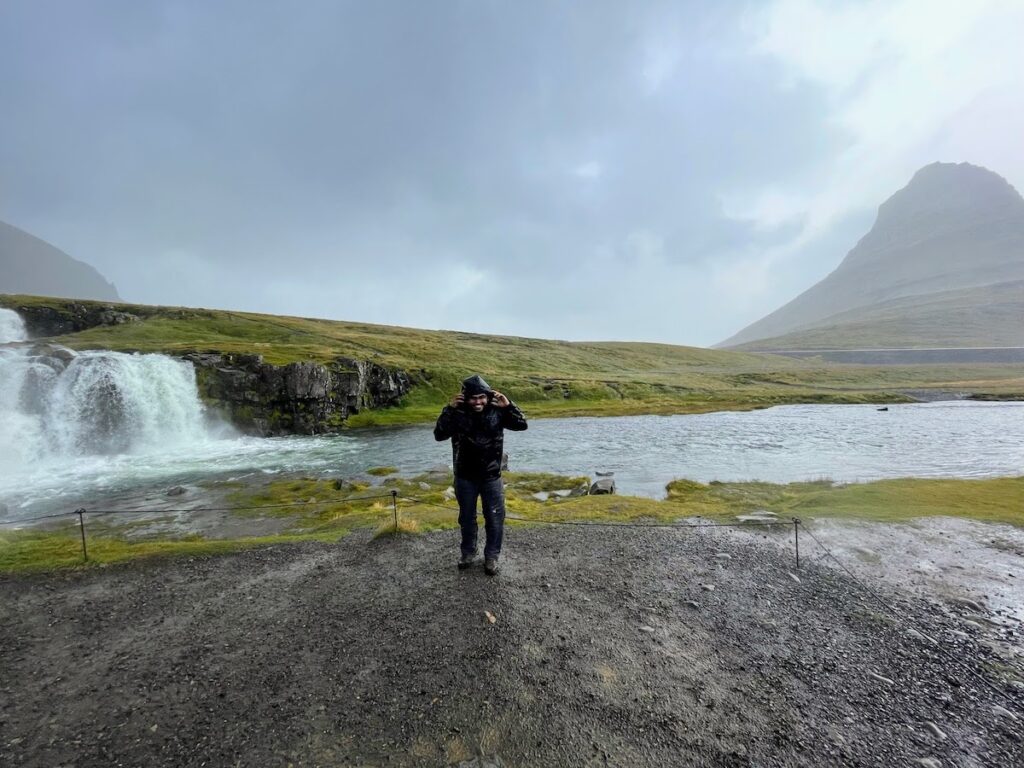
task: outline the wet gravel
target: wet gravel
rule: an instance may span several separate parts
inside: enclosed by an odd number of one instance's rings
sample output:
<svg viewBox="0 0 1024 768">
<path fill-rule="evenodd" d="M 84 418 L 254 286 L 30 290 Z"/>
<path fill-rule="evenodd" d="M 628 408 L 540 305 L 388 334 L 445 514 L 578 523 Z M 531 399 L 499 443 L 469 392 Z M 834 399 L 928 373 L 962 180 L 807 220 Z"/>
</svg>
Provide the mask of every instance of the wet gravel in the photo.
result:
<svg viewBox="0 0 1024 768">
<path fill-rule="evenodd" d="M 792 556 L 746 532 L 572 528 L 509 529 L 503 573 L 492 580 L 480 568 L 458 573 L 453 531 L 387 541 L 356 533 L 338 543 L 280 546 L 219 557 L 147 561 L 83 572 L 0 579 L 0 765 L 35 766 L 286 766 L 470 765 L 539 766 L 877 766 L 881 765 L 1024 766 L 1024 722 L 995 708 L 1024 712 L 1024 692 L 1004 681 L 1002 662 L 984 642 L 983 629 L 968 631 L 937 603 L 884 591 L 915 626 L 958 659 L 953 665 L 930 643 L 883 613 L 842 574 L 821 565 L 805 565 L 794 578 Z M 990 680 L 1004 696 L 979 683 L 971 672 Z"/>
</svg>

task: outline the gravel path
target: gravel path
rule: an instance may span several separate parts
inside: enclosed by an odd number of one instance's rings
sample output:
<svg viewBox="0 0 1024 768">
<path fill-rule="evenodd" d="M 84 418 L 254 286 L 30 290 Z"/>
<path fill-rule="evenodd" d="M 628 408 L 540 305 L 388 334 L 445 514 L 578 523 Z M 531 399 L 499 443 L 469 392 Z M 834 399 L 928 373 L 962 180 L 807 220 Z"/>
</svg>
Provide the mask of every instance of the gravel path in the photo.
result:
<svg viewBox="0 0 1024 768">
<path fill-rule="evenodd" d="M 993 676 L 998 660 L 984 641 L 982 628 L 968 632 L 934 603 L 885 593 L 963 663 L 951 666 L 929 643 L 885 616 L 840 573 L 818 565 L 805 566 L 794 579 L 792 557 L 745 532 L 706 530 L 686 532 L 541 527 L 509 530 L 503 574 L 490 580 L 478 569 L 457 573 L 454 532 L 382 541 L 357 533 L 333 545 L 310 544 L 275 547 L 219 557 L 140 562 L 86 572 L 0 579 L 0 766 L 438 765 L 507 766 L 866 766 L 885 765 L 1022 766 L 1024 722 L 997 707 L 1024 713 L 1024 694 Z M 1008 697 L 977 683 L 964 667 L 989 677 Z"/>
</svg>

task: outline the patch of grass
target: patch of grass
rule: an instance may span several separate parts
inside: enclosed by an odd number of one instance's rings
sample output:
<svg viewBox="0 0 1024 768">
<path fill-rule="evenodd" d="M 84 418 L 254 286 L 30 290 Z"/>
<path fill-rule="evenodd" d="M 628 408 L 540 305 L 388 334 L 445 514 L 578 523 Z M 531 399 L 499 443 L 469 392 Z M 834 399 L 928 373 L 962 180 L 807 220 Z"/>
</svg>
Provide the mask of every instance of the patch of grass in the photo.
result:
<svg viewBox="0 0 1024 768">
<path fill-rule="evenodd" d="M 380 467 L 374 467 L 367 470 L 367 474 L 375 476 L 385 476 L 394 474 L 399 471 L 397 467 L 389 466 L 384 466 Z"/>
<path fill-rule="evenodd" d="M 414 534 L 417 535 L 423 533 L 419 521 L 415 519 L 405 518 L 400 518 L 396 527 L 393 522 L 384 522 L 379 525 L 374 535 L 374 538 L 397 536 Z"/>
<path fill-rule="evenodd" d="M 222 554 L 249 548 L 304 541 L 336 541 L 349 531 L 337 528 L 329 532 L 316 532 L 220 540 L 210 540 L 195 536 L 177 539 L 130 540 L 112 535 L 90 535 L 87 540 L 88 562 L 83 562 L 80 539 L 76 528 L 72 531 L 23 530 L 0 534 L 0 573 L 49 571 L 54 569 L 94 567 L 137 559 L 164 556 L 204 556 Z"/>
<path fill-rule="evenodd" d="M 686 480 L 675 480 L 667 486 L 669 500 L 678 503 L 691 514 L 699 514 L 711 517 L 733 516 L 762 509 L 774 512 L 781 516 L 806 518 L 837 517 L 893 522 L 932 516 L 946 516 L 1024 526 L 1024 477 L 973 480 L 909 478 L 850 484 L 834 484 L 830 481 L 778 484 L 759 482 L 713 483 L 706 485 Z"/>
<path fill-rule="evenodd" d="M 549 492 L 557 490 L 574 489 L 586 486 L 589 490 L 590 478 L 586 476 L 564 476 L 547 473 L 528 473 L 504 472 L 503 477 L 509 491 L 528 493 L 533 493 L 545 491 Z"/>
</svg>

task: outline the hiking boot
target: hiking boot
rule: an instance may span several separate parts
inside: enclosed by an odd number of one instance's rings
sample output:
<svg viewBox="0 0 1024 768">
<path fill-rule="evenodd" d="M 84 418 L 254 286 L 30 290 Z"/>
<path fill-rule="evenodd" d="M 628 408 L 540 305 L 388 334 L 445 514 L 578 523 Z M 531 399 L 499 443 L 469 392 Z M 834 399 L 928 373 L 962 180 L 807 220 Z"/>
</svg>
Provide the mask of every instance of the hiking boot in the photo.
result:
<svg viewBox="0 0 1024 768">
<path fill-rule="evenodd" d="M 484 568 L 486 574 L 490 576 L 494 576 L 498 574 L 499 570 L 498 561 L 496 558 L 489 558 L 485 560 L 485 564 Z"/>
<path fill-rule="evenodd" d="M 463 554 L 460 559 L 457 566 L 459 570 L 465 570 L 473 566 L 476 560 L 476 553 L 472 553 L 470 554 Z"/>
</svg>

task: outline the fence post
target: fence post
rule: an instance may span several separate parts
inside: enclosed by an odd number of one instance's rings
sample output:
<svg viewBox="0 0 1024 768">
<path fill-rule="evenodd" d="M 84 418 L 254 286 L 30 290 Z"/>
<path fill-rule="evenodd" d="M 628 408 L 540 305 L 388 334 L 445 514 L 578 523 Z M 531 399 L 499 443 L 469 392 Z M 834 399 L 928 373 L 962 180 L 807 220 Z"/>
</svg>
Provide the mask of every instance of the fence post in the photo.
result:
<svg viewBox="0 0 1024 768">
<path fill-rule="evenodd" d="M 800 569 L 799 541 L 799 526 L 800 522 L 799 518 L 793 517 L 796 564 L 796 568 Z"/>
<path fill-rule="evenodd" d="M 397 535 L 398 531 L 398 516 L 397 499 L 397 495 L 398 491 L 394 489 L 391 490 L 394 518 L 394 531 Z"/>
<path fill-rule="evenodd" d="M 88 561 L 84 521 L 84 515 L 87 511 L 83 508 L 79 508 L 74 513 L 78 515 L 79 519 L 82 549 L 83 563 Z"/>
</svg>

